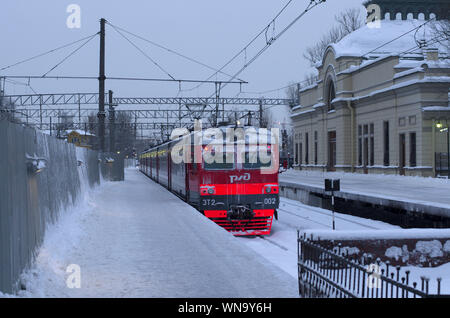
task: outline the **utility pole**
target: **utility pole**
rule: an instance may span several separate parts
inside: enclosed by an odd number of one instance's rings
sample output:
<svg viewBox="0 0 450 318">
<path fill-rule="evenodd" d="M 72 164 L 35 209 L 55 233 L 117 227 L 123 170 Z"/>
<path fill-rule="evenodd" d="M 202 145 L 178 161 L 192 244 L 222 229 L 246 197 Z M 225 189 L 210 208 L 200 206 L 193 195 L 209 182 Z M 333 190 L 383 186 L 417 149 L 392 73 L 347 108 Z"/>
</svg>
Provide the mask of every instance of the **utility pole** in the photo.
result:
<svg viewBox="0 0 450 318">
<path fill-rule="evenodd" d="M 105 81 L 106 77 L 105 74 L 105 25 L 106 21 L 103 17 L 100 21 L 100 50 L 99 73 L 99 110 L 98 114 L 99 126 L 98 132 L 100 145 L 100 151 L 103 152 L 105 151 L 105 90 Z"/>
<path fill-rule="evenodd" d="M 215 83 L 216 95 L 216 105 L 215 114 L 215 118 L 214 123 L 216 128 L 218 126 L 219 110 L 219 102 L 220 94 L 221 84 L 219 83 Z"/>
<path fill-rule="evenodd" d="M 109 89 L 109 123 L 110 145 L 109 150 L 111 153 L 115 152 L 115 111 L 114 107 L 117 106 L 113 104 L 113 91 Z"/>
<path fill-rule="evenodd" d="M 259 103 L 259 114 L 260 128 L 266 128 L 268 127 L 263 127 L 263 107 L 262 100 L 260 100 Z"/>
</svg>

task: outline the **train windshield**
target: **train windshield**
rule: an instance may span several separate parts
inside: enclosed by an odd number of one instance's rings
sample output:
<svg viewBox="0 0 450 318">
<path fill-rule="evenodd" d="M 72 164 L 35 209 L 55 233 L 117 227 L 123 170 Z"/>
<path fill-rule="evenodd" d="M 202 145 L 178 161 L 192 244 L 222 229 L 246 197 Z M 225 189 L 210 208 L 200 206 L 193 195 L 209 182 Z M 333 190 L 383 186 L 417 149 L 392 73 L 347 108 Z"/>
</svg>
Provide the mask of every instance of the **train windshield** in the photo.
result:
<svg viewBox="0 0 450 318">
<path fill-rule="evenodd" d="M 257 169 L 271 167 L 272 160 L 271 159 L 271 152 L 270 145 L 269 145 L 264 153 L 266 155 L 262 158 L 259 152 L 257 147 L 253 148 L 254 149 L 250 151 L 248 147 L 247 150 L 245 154 L 245 160 L 243 164 L 243 168 L 246 169 Z"/>
<path fill-rule="evenodd" d="M 204 169 L 207 170 L 232 170 L 234 167 L 234 155 L 232 152 L 228 154 L 228 159 L 227 157 L 227 153 L 225 152 L 220 152 L 216 153 L 214 149 L 209 150 L 208 147 L 204 147 L 203 152 L 203 159 Z M 208 156 L 206 156 L 206 152 L 207 153 L 213 156 L 214 160 L 210 160 L 212 159 L 210 157 L 208 161 Z"/>
</svg>

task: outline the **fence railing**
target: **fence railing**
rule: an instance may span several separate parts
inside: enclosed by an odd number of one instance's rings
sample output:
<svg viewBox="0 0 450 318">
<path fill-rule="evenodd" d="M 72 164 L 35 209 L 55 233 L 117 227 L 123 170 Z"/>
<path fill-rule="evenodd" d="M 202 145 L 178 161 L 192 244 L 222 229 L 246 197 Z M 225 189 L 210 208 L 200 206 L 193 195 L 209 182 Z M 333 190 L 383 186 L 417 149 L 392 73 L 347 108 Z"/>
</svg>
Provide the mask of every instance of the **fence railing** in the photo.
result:
<svg viewBox="0 0 450 318">
<path fill-rule="evenodd" d="M 298 235 L 298 268 L 299 290 L 300 296 L 310 298 L 418 298 L 441 297 L 441 279 L 437 278 L 437 294 L 430 294 L 429 279 L 422 276 L 420 285 L 416 282 L 410 282 L 410 271 L 401 271 L 401 267 L 390 266 L 389 262 L 383 263 L 379 259 L 373 260 L 369 256 L 357 257 L 348 254 L 348 249 L 343 249 L 339 246 L 331 250 L 321 246 L 320 241 L 312 241 Z"/>
</svg>

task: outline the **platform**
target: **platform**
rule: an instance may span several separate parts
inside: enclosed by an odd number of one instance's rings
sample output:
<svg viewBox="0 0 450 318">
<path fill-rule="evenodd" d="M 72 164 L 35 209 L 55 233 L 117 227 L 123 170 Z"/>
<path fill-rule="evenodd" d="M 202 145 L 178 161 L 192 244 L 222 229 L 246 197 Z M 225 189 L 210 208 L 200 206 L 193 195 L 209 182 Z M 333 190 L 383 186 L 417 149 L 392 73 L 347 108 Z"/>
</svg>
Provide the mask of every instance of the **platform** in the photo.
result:
<svg viewBox="0 0 450 318">
<path fill-rule="evenodd" d="M 44 244 L 37 261 L 37 275 L 29 281 L 27 289 L 30 296 L 63 297 L 209 297 L 217 298 L 228 297 L 236 298 L 243 297 L 298 297 L 297 280 L 271 263 L 243 243 L 174 195 L 133 168 L 126 169 L 125 182 L 106 182 L 91 193 L 89 200 L 90 212 L 80 211 L 76 213 L 86 214 L 78 221 L 61 220 L 60 229 L 54 228 Z M 63 284 L 64 268 L 70 263 L 81 266 L 81 289 L 69 289 Z M 77 232 L 81 232 L 79 241 L 70 237 L 79 223 Z"/>
<path fill-rule="evenodd" d="M 280 175 L 280 185 L 286 187 L 294 189 L 298 189 L 309 193 L 324 194 L 324 179 L 341 179 L 341 191 L 335 193 L 336 197 L 378 205 L 402 209 L 409 211 L 429 214 L 439 216 L 450 217 L 450 180 L 419 177 L 408 177 L 392 175 L 369 175 L 348 173 L 301 171 L 290 170 Z"/>
</svg>

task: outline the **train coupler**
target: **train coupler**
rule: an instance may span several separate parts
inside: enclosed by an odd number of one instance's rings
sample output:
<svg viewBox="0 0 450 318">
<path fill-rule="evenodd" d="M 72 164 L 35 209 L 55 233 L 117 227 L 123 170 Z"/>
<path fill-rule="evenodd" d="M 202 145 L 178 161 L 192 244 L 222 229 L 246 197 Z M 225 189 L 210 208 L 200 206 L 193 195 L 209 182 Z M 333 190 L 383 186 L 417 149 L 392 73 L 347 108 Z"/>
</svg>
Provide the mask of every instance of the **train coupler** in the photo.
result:
<svg viewBox="0 0 450 318">
<path fill-rule="evenodd" d="M 252 219 L 256 215 L 255 214 L 251 208 L 247 205 L 236 205 L 229 208 L 231 209 L 227 211 L 227 219 L 230 220 L 248 220 Z"/>
</svg>

